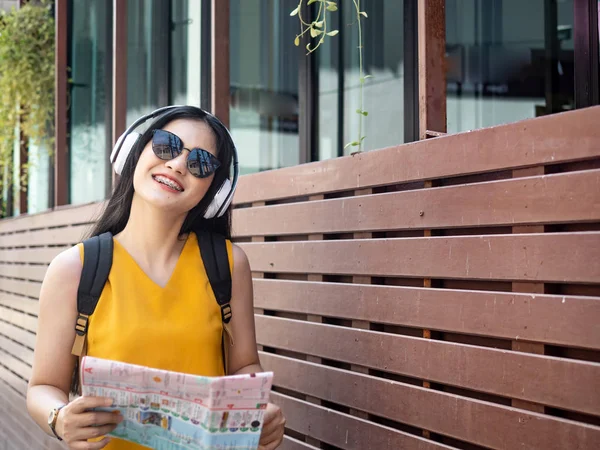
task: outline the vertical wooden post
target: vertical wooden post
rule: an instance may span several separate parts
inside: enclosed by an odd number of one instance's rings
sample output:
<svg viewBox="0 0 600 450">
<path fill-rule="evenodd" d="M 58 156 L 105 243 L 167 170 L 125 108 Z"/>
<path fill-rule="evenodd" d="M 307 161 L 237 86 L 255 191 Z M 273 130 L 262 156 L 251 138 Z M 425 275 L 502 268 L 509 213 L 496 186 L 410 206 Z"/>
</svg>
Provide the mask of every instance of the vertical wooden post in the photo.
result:
<svg viewBox="0 0 600 450">
<path fill-rule="evenodd" d="M 446 95 L 445 24 L 445 0 L 418 0 L 418 57 L 419 79 L 419 131 L 420 139 L 425 139 L 429 131 L 440 133 L 446 133 Z"/>
<path fill-rule="evenodd" d="M 543 294 L 545 291 L 545 286 L 543 282 L 512 282 L 512 292 L 529 293 L 536 293 Z M 545 352 L 545 345 L 540 343 L 535 343 L 512 340 L 512 350 L 543 355 Z M 518 399 L 511 399 L 511 406 L 540 413 L 545 413 L 545 406 Z M 513 170 L 513 178 L 542 175 L 545 174 L 545 166 L 538 166 L 524 169 Z M 515 234 L 528 233 L 543 233 L 545 229 L 544 225 L 529 225 L 525 226 L 513 226 L 511 231 Z"/>
<path fill-rule="evenodd" d="M 230 88 L 230 32 L 229 28 L 230 16 L 230 7 L 229 0 L 212 0 L 211 9 L 212 26 L 211 27 L 211 51 L 212 57 L 211 80 L 211 112 L 221 120 L 225 126 L 229 126 Z"/>
<path fill-rule="evenodd" d="M 306 436 L 305 441 L 306 443 L 315 447 L 320 448 L 320 441 L 310 436 Z M 323 274 L 308 274 L 308 281 L 319 282 L 323 281 Z M 308 314 L 307 319 L 310 322 L 322 323 L 323 320 L 322 316 Z M 322 358 L 310 355 L 307 356 L 307 361 L 318 364 L 322 364 Z M 308 395 L 306 397 L 306 401 L 318 405 L 322 405 L 322 401 L 315 397 Z M 311 234 L 307 236 L 309 241 L 320 240 L 324 239 L 324 234 Z M 309 201 L 318 201 L 324 199 L 324 195 L 321 194 L 309 196 Z"/>
<path fill-rule="evenodd" d="M 446 70 L 445 47 L 446 42 L 445 29 L 445 0 L 419 0 L 417 13 L 418 31 L 419 123 L 419 139 L 425 139 L 447 133 L 446 89 Z M 431 339 L 432 331 L 428 329 L 422 329 L 422 336 L 426 339 Z M 432 288 L 432 278 L 424 278 L 423 283 L 424 288 Z M 432 231 L 426 228 L 423 232 L 424 237 L 432 237 Z M 425 181 L 424 188 L 433 188 L 434 181 Z M 429 430 L 422 430 L 422 435 L 426 438 L 431 438 Z M 426 388 L 431 388 L 430 381 L 424 380 L 421 385 Z"/>
<path fill-rule="evenodd" d="M 67 144 L 68 116 L 67 111 L 68 102 L 67 95 L 67 35 L 68 31 L 67 22 L 67 6 L 68 0 L 56 0 L 55 5 L 55 137 L 54 160 L 54 206 L 64 205 L 68 203 L 68 188 L 69 164 Z"/>
</svg>

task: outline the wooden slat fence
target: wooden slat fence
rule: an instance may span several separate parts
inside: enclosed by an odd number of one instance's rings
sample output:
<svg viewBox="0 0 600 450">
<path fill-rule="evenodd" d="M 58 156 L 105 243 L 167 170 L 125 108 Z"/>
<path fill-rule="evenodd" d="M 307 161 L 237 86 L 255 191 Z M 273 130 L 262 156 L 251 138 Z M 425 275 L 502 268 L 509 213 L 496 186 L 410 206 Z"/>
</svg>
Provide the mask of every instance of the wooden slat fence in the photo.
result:
<svg viewBox="0 0 600 450">
<path fill-rule="evenodd" d="M 254 277 L 257 336 L 263 365 L 276 374 L 273 400 L 283 406 L 289 423 L 284 449 L 600 449 L 600 126 L 600 106 L 542 118 L 243 177 L 235 198 L 234 235 L 250 259 Z M 33 427 L 25 412 L 24 395 L 31 368 L 39 289 L 47 264 L 58 252 L 81 239 L 102 205 L 88 205 L 0 222 L 0 432 L 16 448 L 60 448 Z"/>
</svg>

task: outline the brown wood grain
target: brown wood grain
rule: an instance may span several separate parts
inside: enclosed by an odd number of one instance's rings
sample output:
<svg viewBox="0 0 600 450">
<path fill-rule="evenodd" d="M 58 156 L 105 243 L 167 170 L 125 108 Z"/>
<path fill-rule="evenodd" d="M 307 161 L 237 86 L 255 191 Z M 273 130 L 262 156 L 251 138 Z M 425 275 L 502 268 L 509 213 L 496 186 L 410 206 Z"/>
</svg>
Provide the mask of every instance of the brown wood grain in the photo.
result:
<svg viewBox="0 0 600 450">
<path fill-rule="evenodd" d="M 283 311 L 304 314 L 308 313 L 350 320 L 362 320 L 379 323 L 507 339 L 541 342 L 557 345 L 600 349 L 600 303 L 596 297 L 559 296 L 461 290 L 416 288 L 411 287 L 287 281 L 283 280 L 253 279 L 255 306 L 269 310 Z"/>
<path fill-rule="evenodd" d="M 40 293 L 41 283 L 34 281 L 27 281 L 5 278 L 0 275 L 0 291 L 4 291 L 13 293 L 34 298 L 38 298 Z"/>
<path fill-rule="evenodd" d="M 447 187 L 316 201 L 237 209 L 233 213 L 234 233 L 236 237 L 255 236 L 273 236 L 309 233 L 334 233 L 364 231 L 452 228 L 522 224 L 600 221 L 600 170 L 588 171 Z"/>
<path fill-rule="evenodd" d="M 427 180 L 545 164 L 555 164 L 560 162 L 582 160 L 600 156 L 598 142 L 600 138 L 600 105 L 596 107 L 521 121 L 516 123 L 450 135 L 375 151 L 364 152 L 350 156 L 248 175 L 241 177 L 234 199 L 234 204 L 244 204 L 259 201 L 298 197 L 327 192 L 335 192 L 423 180 Z"/>
<path fill-rule="evenodd" d="M 473 399 L 366 375 L 265 353 L 261 353 L 260 358 L 265 369 L 274 371 L 276 385 L 286 389 L 315 396 L 331 402 L 351 407 L 358 406 L 369 413 L 485 447 L 503 450 L 522 448 L 561 450 L 568 448 L 592 449 L 600 447 L 600 427 L 575 422 Z"/>
<path fill-rule="evenodd" d="M 38 263 L 49 264 L 56 255 L 70 247 L 51 247 L 49 248 L 19 249 L 0 249 L 0 261 L 7 262 L 34 263 Z"/>
<path fill-rule="evenodd" d="M 316 450 L 320 447 L 316 447 L 309 444 L 290 437 L 285 435 L 282 444 L 278 448 L 282 450 Z"/>
<path fill-rule="evenodd" d="M 27 381 L 16 375 L 5 366 L 5 358 L 8 359 L 7 355 L 2 353 L 0 361 L 0 383 L 4 382 L 7 384 L 19 394 L 24 397 L 26 396 L 27 386 Z"/>
<path fill-rule="evenodd" d="M 600 415 L 600 392 L 596 385 L 600 377 L 600 364 L 513 352 L 413 337 L 264 316 L 256 316 L 257 341 L 265 346 L 311 355 L 388 372 L 489 393 L 501 396 L 525 400 L 594 415 Z"/>
<path fill-rule="evenodd" d="M 45 434 L 37 424 L 32 419 L 27 412 L 25 398 L 17 394 L 0 380 L 0 414 L 3 419 L 1 422 L 11 429 L 14 442 L 17 447 L 9 447 L 7 448 L 26 449 L 63 450 L 67 448 L 52 436 Z"/>
<path fill-rule="evenodd" d="M 47 265 L 35 265 L 1 262 L 0 263 L 0 276 L 8 277 L 41 282 L 44 278 L 47 269 Z"/>
<path fill-rule="evenodd" d="M 11 324 L 24 329 L 33 333 L 35 333 L 37 326 L 37 318 L 25 313 L 18 311 L 13 310 L 2 305 L 0 305 L 0 319 L 1 319 Z"/>
<path fill-rule="evenodd" d="M 3 315 L 0 315 L 0 333 L 7 337 L 16 341 L 32 349 L 34 348 L 35 342 L 35 334 L 5 321 L 6 320 Z M 1 314 L 3 310 L 0 310 Z"/>
<path fill-rule="evenodd" d="M 442 278 L 537 281 L 596 283 L 600 280 L 600 232 L 575 233 L 416 238 L 295 242 L 244 243 L 240 245 L 248 255 L 252 270 L 266 272 L 338 274 Z"/>
<path fill-rule="evenodd" d="M 73 245 L 82 241 L 89 230 L 89 225 L 80 225 L 76 226 L 69 226 L 61 228 L 55 228 L 33 231 L 29 231 L 25 233 L 17 233 L 0 236 L 0 247 L 33 246 L 60 245 Z"/>
<path fill-rule="evenodd" d="M 13 309 L 35 315 L 37 316 L 39 311 L 39 301 L 36 299 L 32 299 L 4 292 L 0 292 L 0 305 Z"/>
<path fill-rule="evenodd" d="M 30 349 L 0 334 L 0 356 L 2 355 L 2 351 L 11 355 L 22 361 L 31 367 L 33 359 L 33 351 Z"/>
<path fill-rule="evenodd" d="M 411 449 L 416 450 L 432 450 L 451 449 L 451 447 L 424 439 L 404 432 L 330 409 L 274 392 L 272 396 L 272 401 L 280 406 L 285 413 L 288 428 L 303 434 L 309 435 L 321 441 L 339 448 L 351 450 Z"/>
<path fill-rule="evenodd" d="M 31 378 L 32 371 L 31 366 L 25 363 L 11 354 L 0 350 L 0 364 L 4 365 L 7 368 L 12 372 L 27 381 Z"/>
<path fill-rule="evenodd" d="M 45 229 L 50 227 L 71 225 L 84 224 L 89 224 L 98 218 L 106 203 L 104 202 L 100 202 L 81 205 L 73 205 L 63 206 L 54 210 L 38 214 L 18 216 L 14 218 L 0 220 L 0 235 L 5 235 L 6 233 L 19 232 L 27 230 Z"/>
</svg>

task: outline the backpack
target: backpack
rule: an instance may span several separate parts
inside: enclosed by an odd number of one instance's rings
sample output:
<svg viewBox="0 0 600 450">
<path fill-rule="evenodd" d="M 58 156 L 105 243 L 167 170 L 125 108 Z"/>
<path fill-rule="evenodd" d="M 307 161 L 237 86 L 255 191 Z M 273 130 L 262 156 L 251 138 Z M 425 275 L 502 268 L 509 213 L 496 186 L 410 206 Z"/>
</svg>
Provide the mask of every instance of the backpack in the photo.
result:
<svg viewBox="0 0 600 450">
<path fill-rule="evenodd" d="M 113 237 L 110 231 L 83 241 L 84 251 L 84 261 L 77 296 L 77 303 L 78 315 L 75 326 L 76 335 L 71 354 L 78 356 L 71 385 L 71 391 L 76 394 L 79 389 L 79 359 L 86 354 L 86 338 L 90 316 L 94 313 L 97 304 L 112 267 L 113 251 Z M 231 294 L 231 275 L 225 237 L 205 230 L 197 233 L 201 255 L 209 281 L 217 302 L 220 308 L 224 331 L 222 341 L 222 351 L 224 368 L 227 375 L 227 346 L 225 342 L 225 334 L 229 334 L 230 342 L 234 343 L 228 325 L 232 316 L 232 312 L 230 304 Z"/>
</svg>

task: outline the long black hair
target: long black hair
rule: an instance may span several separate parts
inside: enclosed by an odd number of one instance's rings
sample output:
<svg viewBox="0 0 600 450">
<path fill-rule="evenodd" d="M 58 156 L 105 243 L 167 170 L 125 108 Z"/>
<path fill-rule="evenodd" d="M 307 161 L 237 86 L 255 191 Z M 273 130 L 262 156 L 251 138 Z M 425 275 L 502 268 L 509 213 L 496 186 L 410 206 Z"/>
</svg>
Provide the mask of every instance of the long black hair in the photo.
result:
<svg viewBox="0 0 600 450">
<path fill-rule="evenodd" d="M 135 144 L 125 163 L 119 180 L 103 212 L 93 228 L 89 236 L 96 236 L 108 231 L 115 235 L 123 230 L 128 221 L 130 213 L 134 192 L 133 178 L 136 165 L 144 148 L 151 138 L 153 130 L 160 129 L 176 119 L 190 119 L 204 122 L 209 125 L 215 136 L 217 148 L 217 157 L 221 164 L 215 173 L 213 180 L 206 194 L 198 204 L 188 212 L 180 230 L 180 235 L 201 230 L 211 231 L 220 234 L 228 239 L 231 239 L 231 207 L 221 217 L 209 219 L 204 218 L 205 211 L 225 179 L 229 178 L 234 149 L 234 144 L 227 130 L 219 120 L 199 108 L 191 106 L 182 106 L 169 110 L 155 119 L 141 136 Z"/>
</svg>

